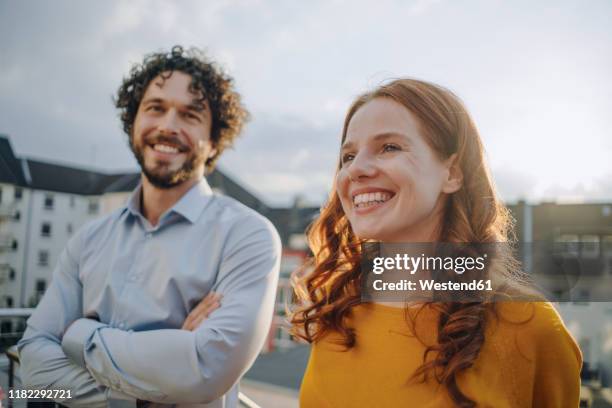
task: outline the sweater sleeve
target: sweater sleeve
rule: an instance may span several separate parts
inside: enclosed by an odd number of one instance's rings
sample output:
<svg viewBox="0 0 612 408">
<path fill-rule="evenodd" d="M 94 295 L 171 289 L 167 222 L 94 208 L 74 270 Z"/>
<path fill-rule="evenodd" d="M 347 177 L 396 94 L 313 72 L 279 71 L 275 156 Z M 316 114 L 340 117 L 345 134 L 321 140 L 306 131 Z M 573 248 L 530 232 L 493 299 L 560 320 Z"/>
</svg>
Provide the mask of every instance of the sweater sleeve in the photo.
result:
<svg viewBox="0 0 612 408">
<path fill-rule="evenodd" d="M 542 302 L 537 305 L 534 324 L 536 348 L 536 364 L 533 393 L 533 407 L 553 408 L 562 407 L 579 407 L 580 373 L 583 361 L 582 354 L 575 340 L 566 327 L 553 305 L 547 302 Z"/>
</svg>

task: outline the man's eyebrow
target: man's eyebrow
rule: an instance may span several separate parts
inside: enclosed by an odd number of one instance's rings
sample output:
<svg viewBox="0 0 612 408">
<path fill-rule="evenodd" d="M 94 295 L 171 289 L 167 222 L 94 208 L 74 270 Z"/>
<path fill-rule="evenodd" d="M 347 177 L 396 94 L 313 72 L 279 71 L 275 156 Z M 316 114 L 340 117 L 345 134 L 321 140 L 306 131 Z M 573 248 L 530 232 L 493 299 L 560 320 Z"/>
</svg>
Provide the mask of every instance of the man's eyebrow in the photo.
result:
<svg viewBox="0 0 612 408">
<path fill-rule="evenodd" d="M 158 97 L 152 97 L 154 98 L 149 98 L 142 101 L 142 104 L 159 103 L 163 103 L 163 99 L 162 99 Z"/>
<path fill-rule="evenodd" d="M 201 102 L 195 101 L 185 106 L 185 109 L 199 113 L 207 110 L 207 106 L 206 102 Z M 162 104 L 165 102 L 163 98 L 155 97 L 150 98 L 146 99 L 141 102 L 143 105 L 154 104 Z"/>
<path fill-rule="evenodd" d="M 380 133 L 376 135 L 372 138 L 374 142 L 378 142 L 389 139 L 398 137 L 404 140 L 410 144 L 410 138 L 406 135 L 402 133 L 396 132 L 390 131 L 392 132 L 386 132 Z M 354 142 L 346 142 L 341 146 L 341 151 L 348 150 L 354 147 Z"/>
<path fill-rule="evenodd" d="M 204 102 L 195 101 L 185 107 L 189 110 L 190 110 L 198 112 L 202 112 L 207 110 L 207 104 L 208 103 Z"/>
</svg>

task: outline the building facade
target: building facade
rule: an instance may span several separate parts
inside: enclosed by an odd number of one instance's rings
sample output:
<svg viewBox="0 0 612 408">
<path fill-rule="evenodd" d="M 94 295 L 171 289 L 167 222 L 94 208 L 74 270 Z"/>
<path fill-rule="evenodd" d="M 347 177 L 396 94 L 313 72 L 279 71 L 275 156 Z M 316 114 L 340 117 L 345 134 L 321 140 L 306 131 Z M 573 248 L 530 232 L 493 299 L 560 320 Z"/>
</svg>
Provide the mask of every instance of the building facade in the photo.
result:
<svg viewBox="0 0 612 408">
<path fill-rule="evenodd" d="M 612 203 L 560 204 L 547 202 L 534 205 L 521 202 L 509 207 L 516 221 L 515 230 L 519 241 L 524 248 L 532 249 L 523 251 L 521 261 L 525 270 L 534 275 L 543 275 L 550 278 L 548 282 L 553 296 L 558 299 L 557 308 L 563 317 L 566 324 L 580 345 L 585 363 L 585 372 L 594 371 L 596 376 L 600 378 L 604 386 L 612 386 Z"/>
</svg>

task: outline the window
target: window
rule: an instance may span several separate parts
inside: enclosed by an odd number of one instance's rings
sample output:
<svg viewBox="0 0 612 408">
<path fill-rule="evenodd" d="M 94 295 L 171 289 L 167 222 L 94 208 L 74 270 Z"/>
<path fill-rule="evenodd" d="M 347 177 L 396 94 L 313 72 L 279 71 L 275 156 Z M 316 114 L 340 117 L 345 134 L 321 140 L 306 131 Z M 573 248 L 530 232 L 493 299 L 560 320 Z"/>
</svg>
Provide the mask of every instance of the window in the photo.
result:
<svg viewBox="0 0 612 408">
<path fill-rule="evenodd" d="M 44 237 L 50 237 L 51 235 L 51 224 L 47 222 L 46 222 L 42 224 L 41 229 L 41 236 Z"/>
<path fill-rule="evenodd" d="M 14 191 L 14 199 L 17 200 L 21 200 L 23 195 L 23 188 L 19 187 L 16 187 Z"/>
<path fill-rule="evenodd" d="M 601 248 L 605 256 L 612 257 L 612 235 L 608 235 L 603 237 L 602 238 L 602 248 Z"/>
<path fill-rule="evenodd" d="M 582 257 L 587 258 L 597 258 L 599 255 L 599 236 L 595 235 L 583 235 L 580 240 L 581 242 L 581 253 Z"/>
<path fill-rule="evenodd" d="M 49 263 L 49 252 L 44 250 L 40 250 L 38 254 L 38 264 L 41 266 L 47 266 Z"/>
<path fill-rule="evenodd" d="M 0 332 L 3 333 L 12 333 L 12 321 L 5 321 L 7 320 L 1 322 L 0 325 Z"/>
<path fill-rule="evenodd" d="M 18 244 L 17 240 L 13 240 L 12 243 L 11 247 L 13 250 L 17 250 L 18 248 Z"/>
<path fill-rule="evenodd" d="M 46 288 L 46 280 L 42 279 L 37 279 L 36 282 L 36 290 L 37 294 L 42 294 L 45 292 Z"/>
<path fill-rule="evenodd" d="M 88 208 L 88 213 L 91 214 L 97 214 L 99 209 L 99 205 L 98 200 L 94 199 L 92 199 L 89 201 Z"/>
<path fill-rule="evenodd" d="M 580 289 L 577 296 L 572 303 L 575 305 L 588 305 L 588 304 L 590 300 L 590 293 L 588 289 Z"/>
<path fill-rule="evenodd" d="M 0 188 L 0 204 L 2 201 L 2 188 Z"/>
<path fill-rule="evenodd" d="M 44 209 L 50 210 L 53 209 L 54 205 L 54 199 L 53 195 L 47 194 L 44 199 Z"/>
<path fill-rule="evenodd" d="M 13 303 L 14 304 L 12 296 L 7 296 L 6 299 L 6 306 L 9 308 L 13 307 Z"/>
<path fill-rule="evenodd" d="M 13 219 L 15 221 L 19 221 L 21 216 L 20 211 L 17 210 L 14 214 Z"/>
<path fill-rule="evenodd" d="M 11 281 L 15 280 L 16 274 L 16 272 L 14 268 L 10 268 L 9 273 L 9 280 Z"/>
<path fill-rule="evenodd" d="M 68 235 L 72 235 L 73 231 L 73 227 L 71 223 L 67 224 L 66 230 L 68 234 Z"/>
<path fill-rule="evenodd" d="M 557 238 L 555 247 L 557 251 L 562 255 L 566 256 L 577 257 L 579 252 L 579 240 L 577 235 L 573 234 L 563 234 Z"/>
</svg>

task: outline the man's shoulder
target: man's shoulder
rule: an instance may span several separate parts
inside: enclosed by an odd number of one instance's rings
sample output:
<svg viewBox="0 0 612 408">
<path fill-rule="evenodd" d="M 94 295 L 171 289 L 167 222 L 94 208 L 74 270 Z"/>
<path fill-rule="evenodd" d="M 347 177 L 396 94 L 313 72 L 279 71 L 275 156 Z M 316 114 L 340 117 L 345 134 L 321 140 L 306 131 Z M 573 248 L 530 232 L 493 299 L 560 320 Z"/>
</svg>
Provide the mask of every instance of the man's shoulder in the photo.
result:
<svg viewBox="0 0 612 408">
<path fill-rule="evenodd" d="M 95 218 L 87 221 L 79 228 L 76 235 L 81 239 L 86 240 L 108 228 L 111 228 L 118 221 L 126 208 L 122 207 L 117 209 L 116 209 L 109 213 Z"/>
<path fill-rule="evenodd" d="M 213 209 L 213 216 L 216 221 L 224 223 L 236 223 L 240 224 L 245 223 L 251 223 L 255 225 L 265 226 L 272 226 L 271 222 L 264 216 L 255 210 L 251 208 L 231 197 L 219 194 L 215 194 L 215 197 Z"/>
<path fill-rule="evenodd" d="M 209 211 L 207 216 L 200 218 L 208 231 L 211 222 L 215 224 L 215 230 L 219 233 L 217 236 L 222 239 L 226 239 L 233 243 L 243 242 L 268 242 L 280 251 L 281 241 L 278 232 L 270 220 L 253 209 L 243 204 L 231 197 L 215 194 L 213 205 L 204 211 Z"/>
</svg>

